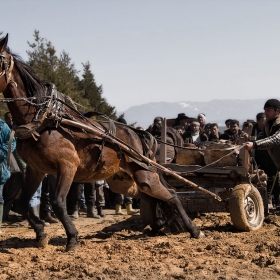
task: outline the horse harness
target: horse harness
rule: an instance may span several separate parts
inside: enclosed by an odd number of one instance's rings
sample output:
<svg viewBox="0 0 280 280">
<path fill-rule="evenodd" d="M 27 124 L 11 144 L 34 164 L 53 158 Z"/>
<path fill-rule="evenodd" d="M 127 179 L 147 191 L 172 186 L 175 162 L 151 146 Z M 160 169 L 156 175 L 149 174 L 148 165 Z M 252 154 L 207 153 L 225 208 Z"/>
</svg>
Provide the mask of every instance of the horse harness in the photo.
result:
<svg viewBox="0 0 280 280">
<path fill-rule="evenodd" d="M 97 112 L 90 112 L 83 114 L 77 110 L 74 103 L 71 98 L 68 97 L 57 91 L 55 85 L 51 84 L 46 84 L 46 101 L 40 104 L 31 104 L 39 108 L 34 118 L 30 123 L 19 126 L 15 128 L 15 137 L 22 139 L 27 139 L 32 137 L 35 141 L 38 141 L 41 133 L 48 129 L 56 129 L 60 127 L 65 130 L 60 123 L 63 118 L 75 120 L 75 118 L 65 110 L 65 105 L 75 112 L 79 117 L 85 121 L 87 120 L 88 115 L 98 115 L 107 118 L 109 125 L 108 129 L 103 125 L 101 121 L 97 121 L 102 127 L 105 133 L 105 137 L 103 139 L 90 137 L 91 140 L 100 144 L 100 148 L 101 152 L 98 161 L 97 166 L 100 161 L 102 155 L 102 151 L 107 140 L 108 142 L 110 137 L 116 138 L 116 127 L 114 121 Z M 157 146 L 157 142 L 151 134 L 145 131 L 137 130 L 129 126 L 139 137 L 141 141 L 143 150 L 143 155 L 153 159 L 156 152 Z M 14 83 L 17 88 L 17 85 L 14 81 L 11 80 L 11 75 L 14 65 L 13 55 L 10 55 L 10 65 L 6 60 L 5 54 L 1 53 L 0 56 L 0 66 L 3 70 L 0 74 L 0 78 L 5 75 L 6 86 L 10 83 Z M 124 152 L 130 159 L 146 169 L 155 172 L 156 168 L 153 167 L 129 154 L 121 149 L 117 144 L 113 144 L 116 149 L 118 158 L 121 159 L 122 153 Z M 19 98 L 21 99 L 31 103 L 28 98 Z M 72 106 L 66 103 L 66 99 L 70 102 Z M 83 128 L 82 132 L 87 133 Z M 100 128 L 96 126 L 94 127 L 100 129 Z"/>
</svg>

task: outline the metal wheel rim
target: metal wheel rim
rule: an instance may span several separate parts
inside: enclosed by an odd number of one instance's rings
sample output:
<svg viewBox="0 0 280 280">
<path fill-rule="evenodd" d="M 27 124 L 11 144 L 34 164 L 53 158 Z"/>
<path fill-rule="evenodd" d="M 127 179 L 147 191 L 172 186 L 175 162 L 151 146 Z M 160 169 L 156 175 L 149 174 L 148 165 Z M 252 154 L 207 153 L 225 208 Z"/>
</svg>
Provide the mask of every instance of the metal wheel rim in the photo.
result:
<svg viewBox="0 0 280 280">
<path fill-rule="evenodd" d="M 244 206 L 245 212 L 248 222 L 253 223 L 254 223 L 255 220 L 257 220 L 258 214 L 258 205 L 255 200 L 254 197 L 247 196 L 244 201 Z"/>
</svg>

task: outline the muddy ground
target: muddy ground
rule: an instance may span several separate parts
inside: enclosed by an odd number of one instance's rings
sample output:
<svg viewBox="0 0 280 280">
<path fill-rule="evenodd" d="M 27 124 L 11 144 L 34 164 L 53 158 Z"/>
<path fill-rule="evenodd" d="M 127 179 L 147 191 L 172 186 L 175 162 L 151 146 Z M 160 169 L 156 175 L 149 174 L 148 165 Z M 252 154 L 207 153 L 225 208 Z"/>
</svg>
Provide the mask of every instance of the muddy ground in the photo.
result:
<svg viewBox="0 0 280 280">
<path fill-rule="evenodd" d="M 65 252 L 66 236 L 61 224 L 52 224 L 45 229 L 50 238 L 49 245 L 44 249 L 35 248 L 34 231 L 26 226 L 19 226 L 18 222 L 3 223 L 4 234 L 0 236 L 0 279 L 163 279 L 280 279 L 280 213 L 275 211 L 266 218 L 263 226 L 260 230 L 252 232 L 238 232 L 233 227 L 228 213 L 218 213 L 204 214 L 194 218 L 195 223 L 203 230 L 206 236 L 204 239 L 191 239 L 188 233 L 151 237 L 142 231 L 143 229 L 140 216 L 115 216 L 113 210 L 105 210 L 106 217 L 100 220 L 88 218 L 83 214 L 74 222 L 79 232 L 80 240 L 80 246 L 78 250 L 73 252 Z"/>
</svg>

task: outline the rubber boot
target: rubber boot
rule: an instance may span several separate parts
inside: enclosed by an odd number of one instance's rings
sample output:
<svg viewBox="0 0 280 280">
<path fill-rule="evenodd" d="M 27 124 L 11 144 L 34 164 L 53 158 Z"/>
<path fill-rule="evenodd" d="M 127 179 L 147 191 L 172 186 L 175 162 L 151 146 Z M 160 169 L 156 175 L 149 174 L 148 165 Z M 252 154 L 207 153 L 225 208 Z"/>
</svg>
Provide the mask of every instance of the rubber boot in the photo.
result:
<svg viewBox="0 0 280 280">
<path fill-rule="evenodd" d="M 87 206 L 85 204 L 81 204 L 79 211 L 81 213 L 87 213 Z"/>
<path fill-rule="evenodd" d="M 3 205 L 1 203 L 0 208 L 0 234 L 2 234 L 3 233 L 1 229 L 2 225 L 3 210 Z"/>
<path fill-rule="evenodd" d="M 132 204 L 126 204 L 126 208 L 128 216 L 129 215 L 133 215 L 139 213 L 139 210 L 136 210 L 132 208 Z"/>
<path fill-rule="evenodd" d="M 100 216 L 96 214 L 95 214 L 94 210 L 94 206 L 88 206 L 87 209 L 87 217 L 91 218 L 100 219 Z"/>
<path fill-rule="evenodd" d="M 77 219 L 79 218 L 79 214 L 78 210 L 74 210 L 74 212 L 70 215 L 68 215 L 72 218 Z"/>
<path fill-rule="evenodd" d="M 38 218 L 39 220 L 40 218 L 40 205 L 36 205 L 38 206 L 29 207 L 30 214 L 32 214 Z M 31 227 L 31 226 L 27 220 L 25 220 L 21 222 L 25 227 L 27 224 L 30 229 Z M 45 225 L 50 225 L 47 223 L 45 223 Z"/>
<path fill-rule="evenodd" d="M 71 205 L 70 206 L 68 212 L 70 218 L 77 219 L 79 218 L 79 202 L 77 201 Z"/>
<path fill-rule="evenodd" d="M 97 212 L 100 217 L 105 217 L 105 215 L 103 211 L 103 207 L 102 206 L 98 206 L 100 207 L 97 207 Z"/>
<path fill-rule="evenodd" d="M 30 207 L 31 211 L 34 215 L 35 216 L 39 218 L 40 220 L 40 214 L 39 216 L 40 210 L 40 205 L 36 205 L 38 206 Z"/>
<path fill-rule="evenodd" d="M 115 215 L 124 215 L 123 211 L 122 213 L 122 208 L 121 204 L 116 204 L 115 209 Z"/>
<path fill-rule="evenodd" d="M 43 216 L 43 220 L 46 222 L 51 223 L 58 223 L 58 220 L 53 217 L 52 218 L 51 212 L 45 212 L 47 213 Z"/>
</svg>

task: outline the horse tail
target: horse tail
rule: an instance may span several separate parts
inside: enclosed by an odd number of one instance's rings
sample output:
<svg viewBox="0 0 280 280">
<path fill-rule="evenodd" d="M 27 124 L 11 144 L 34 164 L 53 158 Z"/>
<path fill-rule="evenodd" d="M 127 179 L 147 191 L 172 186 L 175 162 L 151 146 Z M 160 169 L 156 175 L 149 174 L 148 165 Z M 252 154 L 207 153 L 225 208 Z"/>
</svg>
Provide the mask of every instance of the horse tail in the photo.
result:
<svg viewBox="0 0 280 280">
<path fill-rule="evenodd" d="M 156 211 L 157 219 L 157 225 L 163 227 L 161 226 L 165 226 L 169 228 L 171 232 L 177 232 L 186 231 L 187 229 L 185 224 L 178 210 L 178 207 L 168 201 L 164 201 L 157 199 Z M 164 177 L 164 172 L 159 170 L 158 172 L 160 179 L 161 182 L 165 188 L 169 191 L 172 196 L 172 199 L 176 201 L 176 203 L 181 203 L 176 192 L 175 191 L 168 183 Z"/>
</svg>

